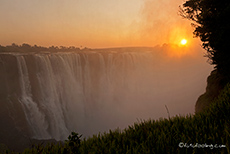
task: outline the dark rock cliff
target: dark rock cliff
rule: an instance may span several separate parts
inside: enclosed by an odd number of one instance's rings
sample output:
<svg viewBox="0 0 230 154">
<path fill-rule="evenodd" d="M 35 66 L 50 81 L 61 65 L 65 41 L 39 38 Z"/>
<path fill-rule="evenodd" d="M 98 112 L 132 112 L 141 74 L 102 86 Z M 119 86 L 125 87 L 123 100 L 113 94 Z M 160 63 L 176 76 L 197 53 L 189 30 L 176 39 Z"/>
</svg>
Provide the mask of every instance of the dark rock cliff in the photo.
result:
<svg viewBox="0 0 230 154">
<path fill-rule="evenodd" d="M 217 70 L 213 70 L 207 79 L 207 83 L 206 92 L 199 97 L 196 103 L 195 108 L 195 112 L 197 113 L 202 111 L 207 107 L 208 107 L 211 102 L 218 96 L 220 92 L 224 87 L 227 83 L 227 79 L 218 73 Z"/>
</svg>

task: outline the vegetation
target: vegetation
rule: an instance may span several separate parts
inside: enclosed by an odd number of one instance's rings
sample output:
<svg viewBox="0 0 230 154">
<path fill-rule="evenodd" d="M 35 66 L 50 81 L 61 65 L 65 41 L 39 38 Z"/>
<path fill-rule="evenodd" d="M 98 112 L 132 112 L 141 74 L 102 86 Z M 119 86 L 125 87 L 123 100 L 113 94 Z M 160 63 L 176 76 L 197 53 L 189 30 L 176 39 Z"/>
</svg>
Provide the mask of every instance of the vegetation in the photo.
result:
<svg viewBox="0 0 230 154">
<path fill-rule="evenodd" d="M 69 47 L 61 46 L 60 47 L 56 46 L 44 47 L 35 45 L 33 46 L 30 45 L 25 43 L 21 45 L 18 45 L 14 43 L 11 44 L 13 45 L 3 46 L 0 45 L 0 53 L 9 52 L 32 52 L 49 51 L 53 52 L 64 51 L 74 51 L 89 50 L 89 48 L 86 48 L 86 47 L 82 49 L 72 46 Z"/>
<path fill-rule="evenodd" d="M 38 145 L 30 149 L 26 149 L 22 154 L 55 153 L 65 154 L 70 153 L 92 153 L 97 154 L 106 153 L 104 154 L 113 153 L 123 154 L 144 153 L 155 153 L 157 154 L 172 153 L 225 153 L 230 152 L 230 111 L 230 84 L 227 85 L 215 101 L 203 112 L 193 115 L 189 115 L 185 117 L 179 116 L 167 119 L 153 120 L 143 121 L 130 126 L 122 131 L 118 129 L 107 133 L 95 135 L 87 139 L 81 139 L 80 135 L 76 133 L 72 133 L 64 144 L 51 144 L 44 146 Z"/>
<path fill-rule="evenodd" d="M 219 93 L 219 89 L 223 89 L 223 88 L 230 80 L 230 54 L 229 50 L 230 38 L 229 40 L 230 33 L 229 28 L 230 30 L 230 20 L 228 20 L 230 13 L 230 1 L 228 0 L 186 0 L 182 7 L 181 5 L 179 11 L 181 16 L 192 21 L 192 24 L 195 28 L 193 33 L 195 37 L 199 37 L 201 39 L 203 48 L 207 51 L 206 57 L 208 57 L 209 64 L 215 65 L 216 71 L 215 75 L 211 73 L 210 77 L 214 77 L 218 79 L 213 82 L 208 83 L 206 93 L 200 96 L 196 104 L 196 112 L 202 111 L 205 107 L 209 106 L 210 100 L 216 97 Z M 208 88 L 216 88 L 210 91 Z"/>
<path fill-rule="evenodd" d="M 207 50 L 207 56 L 212 64 L 216 65 L 218 72 L 222 74 L 230 80 L 230 54 L 229 50 L 230 38 L 229 40 L 230 33 L 229 28 L 230 30 L 230 22 L 229 18 L 230 12 L 230 1 L 228 0 L 187 0 L 180 9 L 180 14 L 185 18 L 193 21 L 192 25 L 195 27 L 194 34 L 195 36 L 200 38 L 203 43 L 203 48 Z"/>
</svg>

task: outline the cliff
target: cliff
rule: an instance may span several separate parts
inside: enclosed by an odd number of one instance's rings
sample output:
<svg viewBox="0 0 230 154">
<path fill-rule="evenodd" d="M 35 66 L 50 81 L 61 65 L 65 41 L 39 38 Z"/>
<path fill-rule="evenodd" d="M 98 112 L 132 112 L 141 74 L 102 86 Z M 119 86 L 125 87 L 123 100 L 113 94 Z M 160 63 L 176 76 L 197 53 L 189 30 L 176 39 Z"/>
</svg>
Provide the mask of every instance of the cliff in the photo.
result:
<svg viewBox="0 0 230 154">
<path fill-rule="evenodd" d="M 226 85 L 227 81 L 224 76 L 220 75 L 217 71 L 218 70 L 213 70 L 207 79 L 207 83 L 206 92 L 199 97 L 196 103 L 195 108 L 195 112 L 197 113 L 202 111 L 211 104 L 211 101 L 212 103 L 214 99 L 215 100 L 220 93 L 220 92 L 224 87 Z"/>
</svg>

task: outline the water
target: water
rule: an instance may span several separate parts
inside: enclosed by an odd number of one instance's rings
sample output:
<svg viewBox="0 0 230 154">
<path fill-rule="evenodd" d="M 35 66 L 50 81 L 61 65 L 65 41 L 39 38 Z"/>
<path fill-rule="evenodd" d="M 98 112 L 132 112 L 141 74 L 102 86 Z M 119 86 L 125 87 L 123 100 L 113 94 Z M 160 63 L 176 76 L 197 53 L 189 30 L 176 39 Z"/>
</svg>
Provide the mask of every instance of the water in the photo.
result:
<svg viewBox="0 0 230 154">
<path fill-rule="evenodd" d="M 86 136 L 118 127 L 123 129 L 139 119 L 155 119 L 168 116 L 165 106 L 166 104 L 171 115 L 193 113 L 196 99 L 204 90 L 206 77 L 208 76 L 210 69 L 205 62 L 196 57 L 189 57 L 182 59 L 171 59 L 167 57 L 155 48 L 123 48 L 121 49 L 106 49 L 70 52 L 58 52 L 52 53 L 48 52 L 30 53 L 10 53 L 0 54 L 1 87 L 1 100 L 5 100 L 3 105 L 7 110 L 9 115 L 14 122 L 16 128 L 22 132 L 27 132 L 30 137 L 38 139 L 48 139 L 53 138 L 57 140 L 65 140 L 72 130 Z"/>
</svg>

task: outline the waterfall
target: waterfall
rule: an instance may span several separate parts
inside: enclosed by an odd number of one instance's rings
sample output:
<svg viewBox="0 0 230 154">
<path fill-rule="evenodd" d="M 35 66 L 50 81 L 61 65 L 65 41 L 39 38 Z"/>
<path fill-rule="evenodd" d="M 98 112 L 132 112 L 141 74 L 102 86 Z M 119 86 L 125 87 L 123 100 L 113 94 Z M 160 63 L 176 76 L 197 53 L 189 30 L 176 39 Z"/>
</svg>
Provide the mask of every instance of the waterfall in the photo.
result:
<svg viewBox="0 0 230 154">
<path fill-rule="evenodd" d="M 192 75 L 197 66 L 205 68 L 209 72 L 202 63 L 191 58 L 187 63 L 183 61 L 178 62 L 167 60 L 160 52 L 155 49 L 149 48 L 142 48 L 132 49 L 125 48 L 123 49 L 114 49 L 65 52 L 59 52 L 11 53 L 0 54 L 0 71 L 6 71 L 1 76 L 1 87 L 5 88 L 6 99 L 13 104 L 9 108 L 10 102 L 2 105 L 8 105 L 10 115 L 17 123 L 24 124 L 18 118 L 17 112 L 12 112 L 19 110 L 18 105 L 22 108 L 26 122 L 31 132 L 31 138 L 40 139 L 48 139 L 65 140 L 72 130 L 86 136 L 87 136 L 110 129 L 114 129 L 118 127 L 122 128 L 126 127 L 134 122 L 139 118 L 152 118 L 167 117 L 167 113 L 164 108 L 167 103 L 171 115 L 181 113 L 185 107 L 192 111 L 191 106 L 195 103 L 196 95 L 200 95 L 200 91 L 190 90 L 193 86 L 197 88 L 194 83 L 188 84 L 186 81 L 194 79 Z M 201 76 L 199 72 L 199 76 L 194 82 L 201 82 L 202 77 L 205 81 L 206 76 Z M 183 75 L 186 69 L 188 77 Z M 190 101 L 186 106 L 185 99 Z M 173 109 L 176 103 L 179 108 Z M 176 70 L 177 74 L 169 73 Z M 189 95 L 186 97 L 178 97 L 182 95 Z M 185 106 L 180 107 L 184 102 Z M 192 66 L 190 62 L 195 62 Z M 181 82 L 186 83 L 181 86 Z M 194 97 L 194 101 L 189 99 Z M 204 88 L 205 84 L 200 89 Z M 179 102 L 183 103 L 177 104 Z"/>
<path fill-rule="evenodd" d="M 18 99 L 22 106 L 28 123 L 33 132 L 34 138 L 41 139 L 45 139 L 54 138 L 58 140 L 64 139 L 73 130 L 79 130 L 84 132 L 84 127 L 92 127 L 89 125 L 85 124 L 89 119 L 99 115 L 101 108 L 106 110 L 115 104 L 124 103 L 131 97 L 132 93 L 128 93 L 136 88 L 137 80 L 141 80 L 137 75 L 141 75 L 141 67 L 144 67 L 142 63 L 147 60 L 146 58 L 148 53 L 120 53 L 114 52 L 104 53 L 100 52 L 78 53 L 41 53 L 32 54 L 24 54 L 16 56 L 18 68 L 21 95 Z M 28 74 L 33 74 L 36 79 L 30 79 L 31 75 Z M 37 91 L 32 93 L 31 86 Z M 28 69 L 29 65 L 35 66 L 29 70 Z M 144 61 L 140 58 L 144 56 Z M 34 80 L 33 85 L 30 80 Z M 29 59 L 33 57 L 33 61 Z"/>
<path fill-rule="evenodd" d="M 35 136 L 33 137 L 39 138 L 50 137 L 46 129 L 47 129 L 47 124 L 45 120 L 45 116 L 40 110 L 38 107 L 38 105 L 33 100 L 31 91 L 31 87 L 28 74 L 28 71 L 25 60 L 23 56 L 19 56 L 15 58 L 17 58 L 19 75 L 19 79 L 21 90 L 21 97 L 19 101 L 22 105 L 27 120 Z"/>
</svg>

